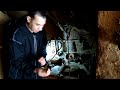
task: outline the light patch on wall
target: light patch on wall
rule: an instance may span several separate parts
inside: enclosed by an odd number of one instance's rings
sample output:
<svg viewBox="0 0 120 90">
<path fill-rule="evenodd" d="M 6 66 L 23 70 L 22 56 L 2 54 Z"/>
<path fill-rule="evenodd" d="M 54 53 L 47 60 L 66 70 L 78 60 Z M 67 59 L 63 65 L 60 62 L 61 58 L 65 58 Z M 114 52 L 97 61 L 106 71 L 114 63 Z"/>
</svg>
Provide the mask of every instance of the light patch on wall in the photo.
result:
<svg viewBox="0 0 120 90">
<path fill-rule="evenodd" d="M 13 16 L 17 18 L 19 18 L 27 14 L 29 12 L 25 11 L 7 11 L 7 14 L 11 16 Z"/>
<path fill-rule="evenodd" d="M 0 24 L 4 24 L 10 19 L 7 14 L 4 14 L 1 10 L 0 13 Z"/>
</svg>

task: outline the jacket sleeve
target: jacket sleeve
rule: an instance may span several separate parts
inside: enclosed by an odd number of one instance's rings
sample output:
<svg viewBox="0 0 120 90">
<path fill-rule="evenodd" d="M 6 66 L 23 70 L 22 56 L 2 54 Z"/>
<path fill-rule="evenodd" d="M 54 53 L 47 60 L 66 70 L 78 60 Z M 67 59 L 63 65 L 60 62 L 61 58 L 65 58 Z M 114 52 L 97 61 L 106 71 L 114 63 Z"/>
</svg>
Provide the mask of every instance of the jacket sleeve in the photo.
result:
<svg viewBox="0 0 120 90">
<path fill-rule="evenodd" d="M 16 38 L 15 36 L 12 40 L 10 47 L 10 63 L 11 67 L 12 67 L 16 68 L 11 71 L 14 72 L 18 73 L 16 72 L 21 73 L 22 73 L 22 75 L 30 74 L 27 76 L 33 75 L 34 74 L 33 70 L 34 72 L 35 66 L 31 63 L 34 61 L 30 60 L 26 60 L 29 58 L 26 57 L 24 51 L 25 53 L 24 49 L 24 45 L 22 40 L 18 38 L 20 38 L 18 35 Z"/>
</svg>

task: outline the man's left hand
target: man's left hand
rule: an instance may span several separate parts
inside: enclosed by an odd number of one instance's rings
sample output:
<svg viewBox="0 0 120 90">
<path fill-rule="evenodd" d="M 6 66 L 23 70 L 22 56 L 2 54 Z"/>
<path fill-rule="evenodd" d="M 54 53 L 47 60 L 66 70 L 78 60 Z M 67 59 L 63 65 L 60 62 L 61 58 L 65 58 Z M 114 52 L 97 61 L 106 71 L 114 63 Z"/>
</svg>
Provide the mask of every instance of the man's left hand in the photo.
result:
<svg viewBox="0 0 120 90">
<path fill-rule="evenodd" d="M 42 65 L 40 66 L 44 66 L 46 63 L 46 61 L 44 57 L 40 57 L 42 58 L 39 58 L 38 62 Z"/>
</svg>

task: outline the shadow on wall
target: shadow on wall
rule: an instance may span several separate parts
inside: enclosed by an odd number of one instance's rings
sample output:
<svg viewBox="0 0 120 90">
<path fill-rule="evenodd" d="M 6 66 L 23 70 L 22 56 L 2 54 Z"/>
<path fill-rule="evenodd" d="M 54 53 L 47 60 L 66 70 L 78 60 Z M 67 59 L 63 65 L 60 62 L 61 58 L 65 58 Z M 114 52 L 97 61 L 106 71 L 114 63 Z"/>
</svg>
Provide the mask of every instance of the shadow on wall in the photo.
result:
<svg viewBox="0 0 120 90">
<path fill-rule="evenodd" d="M 2 58 L 1 57 L 2 57 L 1 53 L 2 55 L 2 48 L 0 47 L 0 79 L 3 79 L 3 75 L 2 64 L 2 60 L 1 62 Z"/>
<path fill-rule="evenodd" d="M 3 79 L 4 77 L 3 72 L 4 74 L 3 65 L 4 65 L 3 62 L 4 61 L 3 56 L 4 56 L 3 53 L 3 36 L 4 26 L 6 22 L 10 19 L 7 15 L 0 11 L 0 79 Z"/>
<path fill-rule="evenodd" d="M 6 56 L 6 52 L 9 50 L 5 49 L 4 44 L 4 35 L 7 34 L 3 32 L 6 31 L 4 29 L 6 24 L 12 17 L 19 18 L 24 15 L 27 14 L 27 11 L 0 11 L 0 79 L 4 79 L 6 76 L 6 64 L 7 66 L 5 58 Z"/>
</svg>

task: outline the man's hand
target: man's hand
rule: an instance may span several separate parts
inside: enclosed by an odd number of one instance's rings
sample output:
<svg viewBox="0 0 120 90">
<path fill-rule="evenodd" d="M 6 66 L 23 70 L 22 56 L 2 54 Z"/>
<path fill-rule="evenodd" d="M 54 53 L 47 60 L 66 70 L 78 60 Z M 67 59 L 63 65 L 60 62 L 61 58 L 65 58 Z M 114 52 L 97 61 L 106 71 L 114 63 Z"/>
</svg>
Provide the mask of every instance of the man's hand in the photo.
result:
<svg viewBox="0 0 120 90">
<path fill-rule="evenodd" d="M 44 67 L 42 68 L 37 68 L 33 71 L 39 75 L 37 76 L 46 77 L 50 75 L 50 69 L 48 68 L 49 69 L 45 69 Z M 44 57 L 40 57 L 42 58 L 39 58 L 38 62 L 42 65 L 40 66 L 44 66 L 46 63 L 46 61 Z"/>
<path fill-rule="evenodd" d="M 43 57 L 42 57 L 41 58 L 40 57 L 38 61 L 41 65 L 42 66 L 46 64 L 45 58 Z"/>
<path fill-rule="evenodd" d="M 42 68 L 37 68 L 33 71 L 39 75 L 37 76 L 46 77 L 50 75 L 50 71 L 49 67 L 47 71 L 46 71 Z"/>
</svg>

